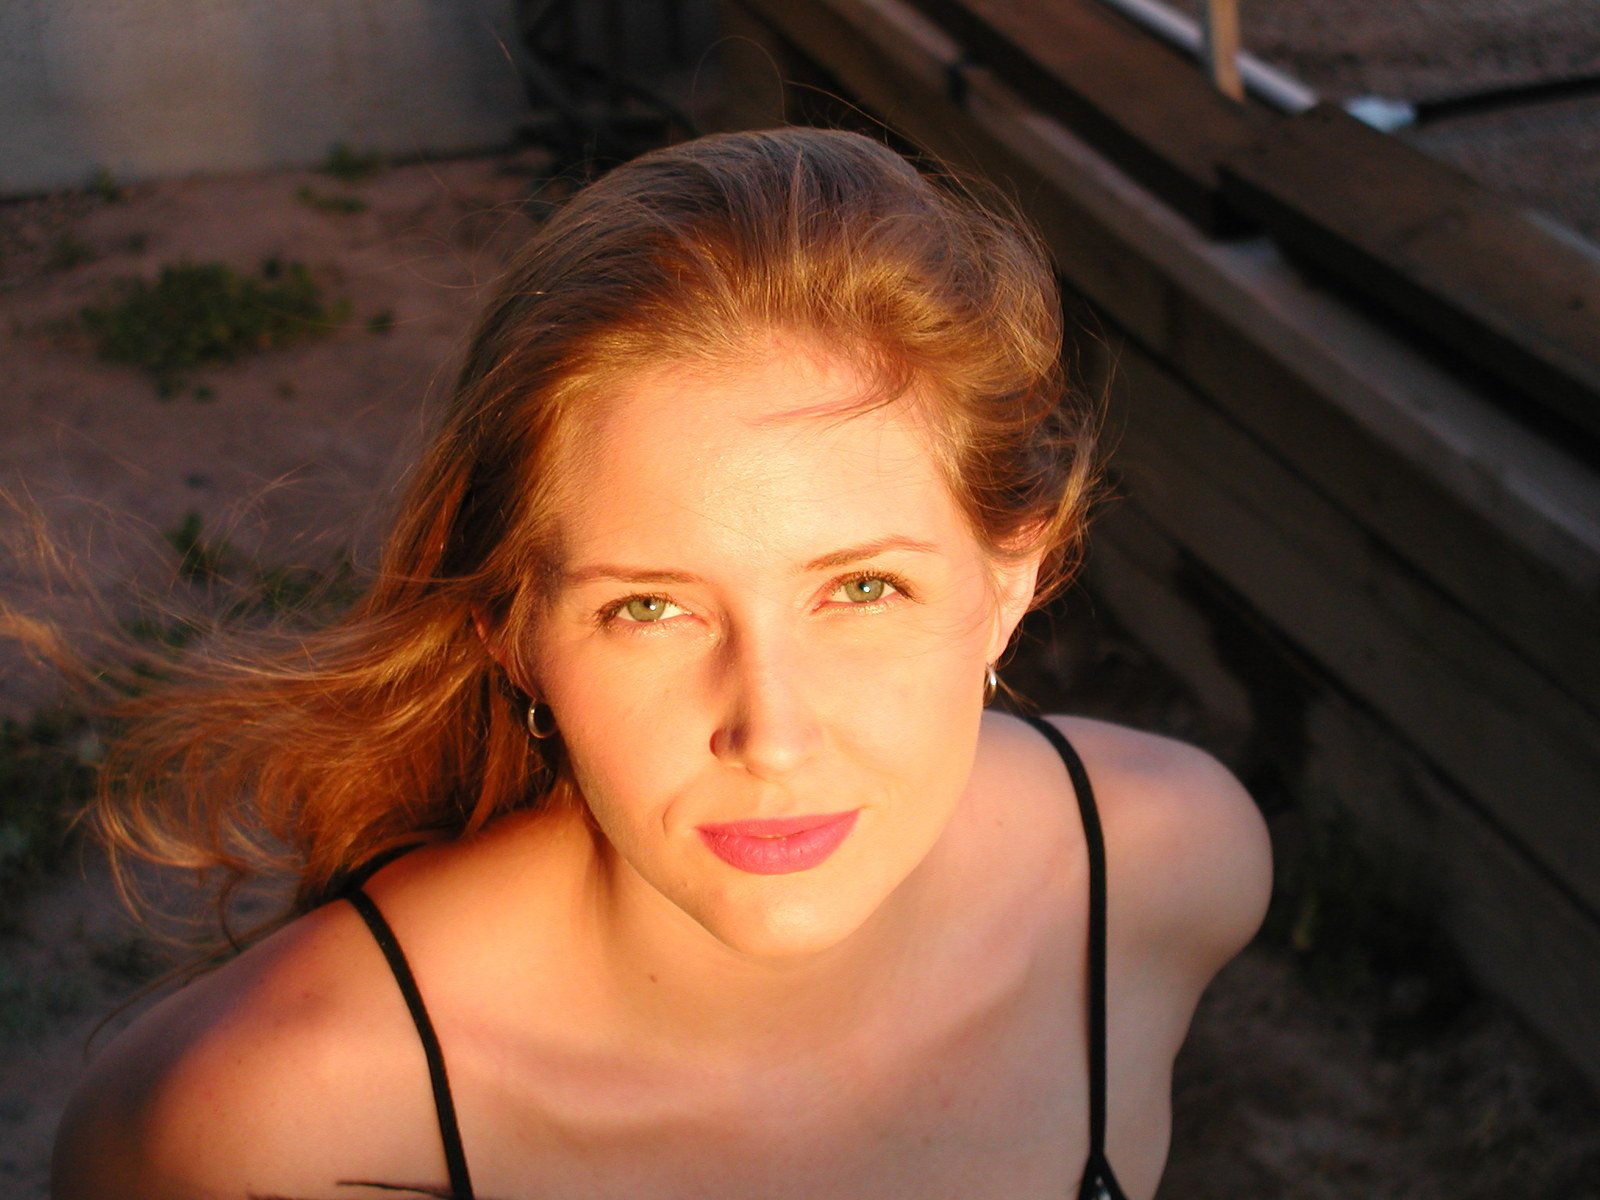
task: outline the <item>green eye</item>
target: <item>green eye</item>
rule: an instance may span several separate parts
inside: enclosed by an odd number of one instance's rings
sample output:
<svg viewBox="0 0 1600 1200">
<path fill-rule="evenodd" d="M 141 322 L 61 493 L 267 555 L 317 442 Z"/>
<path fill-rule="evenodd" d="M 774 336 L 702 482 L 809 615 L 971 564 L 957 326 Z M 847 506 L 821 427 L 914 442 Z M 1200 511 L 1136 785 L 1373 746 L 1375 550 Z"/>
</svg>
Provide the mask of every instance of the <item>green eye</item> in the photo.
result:
<svg viewBox="0 0 1600 1200">
<path fill-rule="evenodd" d="M 889 582 L 880 577 L 862 577 L 845 581 L 841 586 L 847 601 L 858 604 L 874 603 L 882 600 L 885 593 L 890 587 Z"/>
<path fill-rule="evenodd" d="M 621 606 L 620 613 L 629 620 L 641 623 L 657 622 L 669 614 L 676 606 L 667 598 L 658 596 L 640 596 L 629 599 Z"/>
</svg>

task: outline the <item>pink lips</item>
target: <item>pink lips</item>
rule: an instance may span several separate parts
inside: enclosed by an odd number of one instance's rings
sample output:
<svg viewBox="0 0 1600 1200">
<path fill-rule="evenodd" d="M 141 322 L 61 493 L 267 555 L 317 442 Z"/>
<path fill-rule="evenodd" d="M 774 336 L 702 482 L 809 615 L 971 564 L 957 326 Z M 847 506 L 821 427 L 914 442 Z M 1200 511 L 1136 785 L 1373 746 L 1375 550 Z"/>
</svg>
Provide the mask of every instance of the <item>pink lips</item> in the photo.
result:
<svg viewBox="0 0 1600 1200">
<path fill-rule="evenodd" d="M 708 848 L 729 865 L 752 874 L 771 875 L 791 873 L 810 869 L 822 863 L 839 847 L 852 830 L 860 809 L 845 812 L 785 818 L 751 820 L 701 825 L 697 829 Z"/>
</svg>

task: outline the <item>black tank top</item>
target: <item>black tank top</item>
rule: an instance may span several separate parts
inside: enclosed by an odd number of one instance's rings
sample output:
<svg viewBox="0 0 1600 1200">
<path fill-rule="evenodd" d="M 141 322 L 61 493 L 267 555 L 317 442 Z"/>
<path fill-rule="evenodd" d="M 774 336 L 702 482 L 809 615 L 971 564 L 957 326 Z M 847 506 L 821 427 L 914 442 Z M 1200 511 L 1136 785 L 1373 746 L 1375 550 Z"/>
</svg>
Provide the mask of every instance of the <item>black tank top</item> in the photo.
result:
<svg viewBox="0 0 1600 1200">
<path fill-rule="evenodd" d="M 1106 870 L 1103 838 L 1090 782 L 1083 763 L 1064 735 L 1053 725 L 1038 717 L 1023 717 L 1049 740 L 1063 760 L 1076 794 L 1086 842 L 1089 863 L 1088 1016 L 1090 1148 L 1077 1200 L 1126 1200 L 1105 1154 L 1106 1088 Z M 391 927 L 365 892 L 357 884 L 345 896 L 361 915 L 389 964 L 416 1027 L 428 1067 L 449 1180 L 448 1200 L 475 1200 L 451 1093 L 443 1054 L 413 974 Z"/>
</svg>

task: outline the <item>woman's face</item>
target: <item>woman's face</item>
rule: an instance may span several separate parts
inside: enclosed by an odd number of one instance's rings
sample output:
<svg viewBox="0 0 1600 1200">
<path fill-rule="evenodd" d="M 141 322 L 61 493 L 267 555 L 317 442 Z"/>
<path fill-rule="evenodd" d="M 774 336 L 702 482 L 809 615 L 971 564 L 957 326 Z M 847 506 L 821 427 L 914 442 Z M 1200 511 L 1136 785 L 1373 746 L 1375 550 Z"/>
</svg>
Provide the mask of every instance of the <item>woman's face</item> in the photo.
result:
<svg viewBox="0 0 1600 1200">
<path fill-rule="evenodd" d="M 998 656 L 1031 595 L 1035 567 L 997 569 L 974 540 L 941 477 L 911 405 L 901 402 L 853 412 L 866 383 L 850 366 L 795 342 L 776 342 L 746 368 L 714 377 L 670 365 L 642 374 L 608 398 L 569 477 L 560 525 L 562 561 L 529 661 L 534 689 L 553 711 L 579 788 L 605 838 L 623 903 L 673 904 L 725 945 L 750 955 L 783 956 L 824 950 L 852 933 L 929 853 L 962 797 L 975 753 L 985 664 Z"/>
</svg>

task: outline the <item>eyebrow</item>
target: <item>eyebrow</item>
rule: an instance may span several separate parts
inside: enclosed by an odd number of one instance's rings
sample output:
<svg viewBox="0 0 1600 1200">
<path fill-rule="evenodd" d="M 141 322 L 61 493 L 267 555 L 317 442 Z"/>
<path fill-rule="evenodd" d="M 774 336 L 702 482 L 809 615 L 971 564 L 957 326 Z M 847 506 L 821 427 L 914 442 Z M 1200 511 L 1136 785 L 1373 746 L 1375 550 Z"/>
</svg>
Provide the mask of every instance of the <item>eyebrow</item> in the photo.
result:
<svg viewBox="0 0 1600 1200">
<path fill-rule="evenodd" d="M 936 544 L 909 536 L 892 535 L 832 551 L 805 563 L 797 573 L 804 574 L 866 560 L 889 551 L 906 551 L 922 553 L 937 553 L 939 548 Z M 601 563 L 561 572 L 561 583 L 569 587 L 605 579 L 637 583 L 688 584 L 699 582 L 699 577 L 687 572 L 605 563 Z"/>
<path fill-rule="evenodd" d="M 898 550 L 925 553 L 938 553 L 939 547 L 933 543 L 902 535 L 892 535 L 835 551 L 810 561 L 801 570 L 806 573 L 861 561 L 892 550 Z"/>
</svg>

